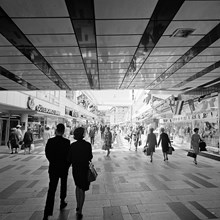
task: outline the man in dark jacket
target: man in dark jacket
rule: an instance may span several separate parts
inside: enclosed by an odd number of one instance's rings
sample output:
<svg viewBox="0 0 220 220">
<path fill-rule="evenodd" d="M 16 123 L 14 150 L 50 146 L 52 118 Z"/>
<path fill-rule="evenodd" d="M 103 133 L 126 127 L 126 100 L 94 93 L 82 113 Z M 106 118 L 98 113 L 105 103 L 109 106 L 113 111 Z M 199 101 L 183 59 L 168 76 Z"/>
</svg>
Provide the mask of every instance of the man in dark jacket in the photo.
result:
<svg viewBox="0 0 220 220">
<path fill-rule="evenodd" d="M 61 179 L 60 200 L 61 198 L 60 205 L 60 210 L 64 209 L 67 205 L 65 201 L 67 188 L 67 184 L 68 170 L 70 166 L 70 164 L 67 160 L 68 155 L 70 148 L 70 140 L 67 139 L 63 137 L 64 132 L 66 127 L 62 124 L 58 124 L 56 130 L 56 136 L 54 137 L 49 139 L 46 145 L 45 149 L 45 153 L 47 158 L 49 162 L 49 179 L 50 179 L 48 192 L 47 194 L 46 205 L 44 211 L 44 216 L 43 220 L 47 220 L 49 215 L 50 216 L 53 214 L 54 202 L 56 190 L 59 179 L 60 178 Z"/>
</svg>

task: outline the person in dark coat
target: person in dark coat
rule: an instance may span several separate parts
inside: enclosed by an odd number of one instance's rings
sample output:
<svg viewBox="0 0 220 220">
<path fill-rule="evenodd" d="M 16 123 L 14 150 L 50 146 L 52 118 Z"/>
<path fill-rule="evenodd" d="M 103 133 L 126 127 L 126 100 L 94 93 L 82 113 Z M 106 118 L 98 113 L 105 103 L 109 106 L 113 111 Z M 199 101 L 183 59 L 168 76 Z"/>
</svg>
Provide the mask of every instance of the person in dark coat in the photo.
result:
<svg viewBox="0 0 220 220">
<path fill-rule="evenodd" d="M 93 157 L 92 152 L 92 148 L 90 143 L 84 140 L 85 129 L 83 127 L 79 127 L 74 130 L 74 137 L 77 141 L 72 143 L 69 155 L 68 160 L 72 165 L 72 173 L 73 177 L 76 187 L 75 192 L 77 205 L 76 212 L 77 218 L 81 219 L 83 215 L 82 214 L 82 210 L 85 199 L 85 191 L 89 190 L 90 183 L 88 180 L 88 175 L 89 163 L 92 159 Z"/>
<path fill-rule="evenodd" d="M 57 125 L 56 132 L 56 136 L 52 138 L 48 139 L 45 149 L 46 158 L 48 159 L 49 163 L 49 178 L 50 182 L 49 183 L 49 187 L 47 195 L 46 203 L 44 211 L 44 216 L 43 220 L 47 220 L 48 216 L 52 216 L 53 212 L 55 195 L 59 179 L 61 179 L 60 198 L 60 210 L 64 209 L 67 205 L 65 201 L 67 189 L 67 184 L 68 170 L 70 166 L 70 164 L 67 160 L 70 148 L 70 140 L 67 139 L 63 137 L 64 132 L 65 128 L 64 124 L 59 124 Z"/>
<path fill-rule="evenodd" d="M 31 145 L 33 142 L 33 135 L 31 131 L 31 130 L 30 126 L 25 133 L 24 136 L 23 140 L 24 148 L 24 154 L 26 154 L 26 150 L 28 149 L 29 151 L 29 155 L 31 150 Z"/>
<path fill-rule="evenodd" d="M 146 146 L 147 145 L 149 147 L 151 154 L 150 153 L 151 158 L 150 162 L 154 161 L 153 160 L 153 152 L 155 152 L 155 147 L 157 146 L 157 142 L 156 135 L 153 133 L 154 129 L 152 128 L 150 128 L 150 132 L 147 136 Z"/>
<path fill-rule="evenodd" d="M 159 145 L 161 141 L 161 145 L 164 158 L 164 161 L 168 160 L 168 152 L 170 146 L 171 148 L 171 143 L 168 135 L 167 134 L 166 132 L 165 134 L 165 129 L 163 128 L 161 128 L 161 132 L 158 144 Z"/>
<path fill-rule="evenodd" d="M 194 159 L 194 162 L 197 166 L 197 156 L 199 153 L 199 144 L 201 140 L 201 138 L 199 134 L 198 135 L 199 129 L 200 128 L 194 128 L 194 133 L 191 138 L 191 147 L 196 155 Z"/>
<path fill-rule="evenodd" d="M 18 153 L 17 149 L 19 148 L 19 137 L 17 131 L 17 129 L 16 128 L 12 128 L 11 131 L 10 135 L 9 136 L 9 142 L 11 149 L 11 153 L 12 155 L 15 150 L 15 153 Z"/>
<path fill-rule="evenodd" d="M 110 154 L 110 150 L 112 147 L 112 133 L 110 131 L 110 127 L 106 127 L 104 134 L 104 150 L 107 150 L 107 156 L 106 154 L 107 158 Z"/>
<path fill-rule="evenodd" d="M 94 144 L 95 135 L 96 129 L 95 131 L 95 126 L 91 126 L 90 130 L 89 131 L 90 142 L 93 146 Z"/>
</svg>

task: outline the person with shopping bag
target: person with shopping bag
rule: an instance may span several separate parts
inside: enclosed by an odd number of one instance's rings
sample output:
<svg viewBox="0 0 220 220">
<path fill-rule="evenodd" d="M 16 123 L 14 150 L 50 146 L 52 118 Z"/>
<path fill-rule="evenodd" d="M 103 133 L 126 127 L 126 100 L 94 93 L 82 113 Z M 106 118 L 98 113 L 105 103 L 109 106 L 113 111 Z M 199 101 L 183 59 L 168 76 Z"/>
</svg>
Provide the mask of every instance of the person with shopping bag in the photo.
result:
<svg viewBox="0 0 220 220">
<path fill-rule="evenodd" d="M 74 181 L 76 186 L 75 193 L 77 206 L 76 209 L 76 215 L 77 219 L 82 219 L 83 216 L 82 211 L 85 199 L 85 192 L 89 190 L 91 180 L 88 179 L 88 174 L 90 167 L 91 161 L 93 157 L 91 143 L 88 143 L 90 142 L 84 140 L 85 130 L 83 127 L 79 127 L 74 130 L 74 138 L 76 141 L 71 144 L 70 153 L 69 151 L 68 160 L 69 162 L 72 166 L 72 173 Z"/>
<path fill-rule="evenodd" d="M 194 162 L 197 166 L 197 156 L 199 153 L 199 144 L 201 139 L 199 133 L 198 135 L 199 129 L 200 128 L 194 128 L 194 133 L 191 138 L 191 147 L 195 155 L 194 158 Z"/>
<path fill-rule="evenodd" d="M 159 138 L 158 145 L 158 147 L 161 142 L 161 145 L 164 158 L 164 161 L 168 160 L 168 153 L 170 148 L 171 148 L 171 152 L 172 152 L 171 143 L 169 137 L 167 133 L 165 133 L 165 129 L 163 128 L 161 128 L 161 133 Z"/>
<path fill-rule="evenodd" d="M 150 156 L 151 158 L 150 162 L 153 162 L 153 152 L 155 152 L 155 147 L 157 147 L 157 143 L 156 136 L 153 132 L 155 130 L 152 128 L 150 128 L 150 132 L 147 136 L 147 139 L 146 144 L 148 147 L 150 152 Z"/>
</svg>

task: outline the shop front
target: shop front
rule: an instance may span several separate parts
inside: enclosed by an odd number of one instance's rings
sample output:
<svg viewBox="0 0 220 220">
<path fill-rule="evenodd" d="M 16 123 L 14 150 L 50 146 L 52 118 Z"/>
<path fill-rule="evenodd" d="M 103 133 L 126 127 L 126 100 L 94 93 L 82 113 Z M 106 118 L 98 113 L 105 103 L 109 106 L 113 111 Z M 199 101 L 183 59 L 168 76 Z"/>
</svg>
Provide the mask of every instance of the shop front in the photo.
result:
<svg viewBox="0 0 220 220">
<path fill-rule="evenodd" d="M 53 109 L 52 110 L 53 106 L 52 105 L 48 105 L 51 107 L 46 106 L 38 100 L 36 100 L 38 103 L 39 104 L 35 104 L 35 100 L 29 96 L 28 100 L 27 107 L 33 111 L 28 117 L 28 128 L 29 126 L 32 130 L 34 136 L 34 140 L 39 140 L 43 139 L 43 133 L 46 127 L 49 127 L 50 130 L 52 135 L 56 134 L 55 133 L 55 129 L 57 124 L 62 123 L 64 123 L 64 116 L 61 116 L 60 111 Z"/>
<path fill-rule="evenodd" d="M 12 127 L 16 127 L 19 123 L 20 125 L 20 116 L 18 115 L 12 115 L 12 117 L 9 113 L 3 112 L 1 112 L 0 115 L 0 146 L 2 146 L 6 145 L 9 137 L 10 130 Z"/>
<path fill-rule="evenodd" d="M 173 127 L 175 132 L 175 137 L 178 137 L 179 141 L 179 142 L 184 143 L 190 145 L 191 136 L 193 133 L 193 129 L 195 128 L 199 128 L 199 133 L 202 138 L 206 142 L 207 146 L 213 147 L 215 148 L 219 148 L 219 122 L 218 107 L 218 103 L 217 98 L 213 97 L 207 99 L 200 102 L 195 103 L 195 109 L 193 113 L 192 114 L 189 110 L 188 113 L 185 109 L 185 114 L 183 115 L 174 116 L 172 120 Z"/>
</svg>

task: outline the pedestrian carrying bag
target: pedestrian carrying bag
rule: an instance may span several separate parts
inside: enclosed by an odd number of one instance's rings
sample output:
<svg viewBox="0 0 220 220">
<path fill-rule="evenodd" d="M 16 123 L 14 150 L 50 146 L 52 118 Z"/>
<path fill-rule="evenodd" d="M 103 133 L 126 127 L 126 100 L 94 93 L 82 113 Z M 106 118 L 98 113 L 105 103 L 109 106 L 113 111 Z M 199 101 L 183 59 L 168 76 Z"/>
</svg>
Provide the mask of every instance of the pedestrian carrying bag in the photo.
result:
<svg viewBox="0 0 220 220">
<path fill-rule="evenodd" d="M 89 164 L 88 177 L 88 181 L 91 182 L 95 181 L 97 178 L 98 174 L 94 167 L 93 163 L 91 161 Z"/>
<path fill-rule="evenodd" d="M 192 151 L 188 151 L 187 156 L 191 157 L 196 158 L 196 154 Z"/>
</svg>

